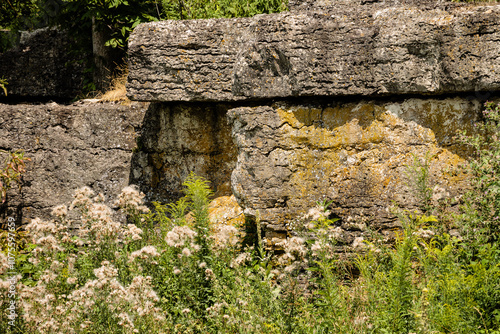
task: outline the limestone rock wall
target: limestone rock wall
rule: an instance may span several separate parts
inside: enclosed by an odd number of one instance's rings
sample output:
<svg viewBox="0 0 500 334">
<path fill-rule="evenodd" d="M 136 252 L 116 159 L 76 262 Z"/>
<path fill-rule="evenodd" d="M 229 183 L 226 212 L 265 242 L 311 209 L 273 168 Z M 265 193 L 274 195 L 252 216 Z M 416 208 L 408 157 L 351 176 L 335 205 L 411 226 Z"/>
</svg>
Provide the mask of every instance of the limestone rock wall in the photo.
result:
<svg viewBox="0 0 500 334">
<path fill-rule="evenodd" d="M 500 64 L 498 57 L 500 34 L 500 6 L 477 6 L 465 4 L 461 6 L 421 8 L 412 5 L 376 6 L 350 5 L 334 2 L 332 6 L 319 10 L 286 12 L 277 14 L 235 19 L 154 22 L 138 26 L 132 35 L 129 42 L 130 68 L 128 92 L 130 98 L 143 101 L 228 101 L 259 100 L 275 98 L 317 96 L 383 96 L 413 94 L 439 94 L 478 91 L 495 91 L 500 89 Z"/>
<path fill-rule="evenodd" d="M 290 0 L 290 12 L 236 19 L 154 22 L 137 27 L 130 39 L 128 94 L 131 99 L 154 102 L 162 116 L 152 122 L 158 129 L 150 131 L 159 135 L 147 140 L 144 151 L 136 161 L 143 167 L 137 178 L 150 184 L 151 194 L 173 193 L 180 176 L 194 169 L 211 176 L 218 188 L 232 168 L 230 184 L 233 193 L 247 216 L 260 219 L 267 238 L 286 236 L 289 223 L 299 220 L 318 202 L 331 202 L 332 216 L 338 217 L 338 233 L 343 244 L 352 244 L 355 238 L 366 233 L 363 226 L 389 233 L 394 226 L 395 218 L 388 208 L 395 205 L 412 210 L 419 206 L 412 165 L 429 163 L 429 185 L 433 190 L 432 204 L 437 206 L 444 199 L 452 201 L 468 187 L 467 176 L 461 168 L 468 154 L 453 138 L 458 130 L 475 131 L 473 124 L 479 120 L 483 101 L 500 97 L 500 5 L 455 3 L 445 1 L 311 0 Z M 213 152 L 226 152 L 219 157 L 206 147 L 219 147 Z M 228 125 L 221 121 L 226 110 Z M 198 133 L 198 140 L 191 140 L 193 133 Z M 171 161 L 182 161 L 176 168 Z M 222 166 L 223 170 L 213 169 L 213 165 Z"/>
<path fill-rule="evenodd" d="M 113 200 L 129 182 L 130 169 L 133 152 L 136 147 L 136 138 L 141 126 L 148 103 L 134 103 L 128 107 L 114 104 L 86 103 L 77 103 L 73 105 L 60 105 L 56 103 L 36 105 L 21 104 L 15 105 L 0 104 L 0 148 L 6 150 L 23 149 L 31 160 L 28 164 L 21 192 L 15 188 L 10 191 L 6 203 L 0 206 L 0 217 L 12 216 L 25 222 L 34 217 L 47 218 L 52 207 L 71 201 L 74 190 L 79 187 L 88 186 L 98 193 L 102 192 L 108 201 Z"/>
<path fill-rule="evenodd" d="M 469 154 L 452 139 L 458 129 L 473 132 L 484 100 L 500 98 L 500 6 L 460 4 L 428 1 L 318 1 L 291 1 L 292 12 L 250 18 L 149 23 L 137 27 L 130 40 L 128 92 L 132 99 L 153 103 L 134 103 L 130 106 L 94 103 L 26 105 L 0 105 L 0 149 L 24 149 L 31 158 L 21 194 L 13 190 L 1 212 L 3 216 L 15 214 L 25 220 L 35 216 L 46 216 L 52 206 L 69 200 L 75 187 L 87 185 L 111 198 L 125 185 L 137 183 L 149 201 L 169 202 L 182 196 L 182 180 L 192 171 L 207 178 L 218 196 L 234 195 L 248 217 L 260 218 L 267 238 L 286 236 L 289 223 L 299 220 L 318 201 L 329 202 L 343 244 L 350 244 L 365 232 L 363 226 L 387 232 L 394 227 L 395 218 L 387 209 L 394 203 L 405 209 L 415 209 L 418 205 L 409 165 L 427 158 L 430 166 L 430 185 L 433 189 L 433 204 L 458 196 L 467 186 L 467 177 L 459 167 Z M 41 87 L 22 88 L 18 94 L 30 89 L 38 93 L 44 84 L 35 83 Z"/>
<path fill-rule="evenodd" d="M 419 208 L 415 180 L 410 174 L 416 158 L 421 163 L 428 162 L 430 175 L 428 186 L 434 190 L 434 205 L 444 198 L 450 199 L 460 195 L 462 190 L 467 187 L 467 176 L 461 168 L 466 152 L 452 141 L 457 129 L 473 132 L 473 125 L 481 106 L 480 101 L 452 98 L 442 100 L 413 98 L 395 102 L 372 101 L 348 102 L 326 101 L 322 103 L 294 104 L 277 102 L 269 106 L 236 108 L 229 111 L 228 116 L 232 123 L 232 129 L 239 152 L 237 165 L 232 174 L 233 191 L 250 216 L 258 216 L 270 237 L 287 235 L 286 224 L 306 215 L 309 209 L 315 207 L 318 202 L 332 202 L 329 208 L 342 226 L 350 222 L 369 222 L 371 229 L 390 230 L 395 219 L 389 208 L 395 206 L 412 210 Z"/>
<path fill-rule="evenodd" d="M 209 180 L 216 197 L 231 195 L 230 175 L 236 164 L 237 150 L 231 135 L 231 130 L 226 115 L 229 105 L 217 104 L 161 104 L 152 104 L 145 116 L 140 136 L 138 140 L 139 148 L 133 155 L 131 168 L 132 172 L 130 182 L 139 185 L 141 190 L 145 193 L 147 201 L 155 201 L 166 203 L 176 200 L 183 196 L 182 189 L 182 183 L 191 171 Z"/>
</svg>

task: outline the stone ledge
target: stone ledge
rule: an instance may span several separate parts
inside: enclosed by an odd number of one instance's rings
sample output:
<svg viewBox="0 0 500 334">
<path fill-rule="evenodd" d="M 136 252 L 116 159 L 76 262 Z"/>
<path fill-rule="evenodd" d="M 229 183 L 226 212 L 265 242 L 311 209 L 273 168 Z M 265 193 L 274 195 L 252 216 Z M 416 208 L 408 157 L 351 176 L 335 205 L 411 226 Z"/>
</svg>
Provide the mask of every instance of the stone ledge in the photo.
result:
<svg viewBox="0 0 500 334">
<path fill-rule="evenodd" d="M 257 16 L 250 18 L 152 22 L 138 26 L 131 37 L 129 45 L 129 69 L 128 94 L 131 99 L 142 101 L 241 101 L 303 96 L 380 96 L 410 94 L 436 95 L 447 93 L 500 90 L 500 5 L 475 6 L 471 5 L 430 8 L 407 6 L 388 7 L 378 10 L 373 6 L 351 5 L 319 11 L 293 12 Z"/>
</svg>

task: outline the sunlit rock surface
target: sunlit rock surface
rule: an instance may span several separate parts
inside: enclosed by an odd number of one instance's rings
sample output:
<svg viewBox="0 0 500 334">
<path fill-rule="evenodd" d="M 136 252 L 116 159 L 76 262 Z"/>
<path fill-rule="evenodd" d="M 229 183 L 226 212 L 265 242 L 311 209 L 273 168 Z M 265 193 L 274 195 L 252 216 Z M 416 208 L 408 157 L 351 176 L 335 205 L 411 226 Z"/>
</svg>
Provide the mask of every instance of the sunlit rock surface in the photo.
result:
<svg viewBox="0 0 500 334">
<path fill-rule="evenodd" d="M 310 96 L 383 96 L 409 94 L 438 95 L 448 93 L 483 91 L 495 91 L 500 89 L 500 7 L 491 5 L 455 4 L 446 2 L 433 6 L 417 6 L 415 1 L 396 5 L 358 5 L 356 1 L 342 1 L 317 10 L 284 12 L 279 14 L 261 15 L 251 18 L 198 20 L 192 21 L 162 21 L 140 25 L 134 30 L 129 43 L 129 71 L 128 94 L 131 99 L 143 101 L 237 101 Z"/>
<path fill-rule="evenodd" d="M 497 98 L 500 90 L 500 6 L 427 0 L 380 1 L 374 0 L 290 0 L 290 12 L 236 19 L 155 22 L 139 26 L 130 38 L 128 93 L 131 99 L 155 102 L 170 121 L 154 121 L 163 128 L 150 134 L 158 134 L 159 143 L 147 146 L 148 166 L 163 161 L 153 168 L 161 181 L 150 192 L 159 194 L 175 187 L 190 169 L 209 175 L 218 192 L 220 185 L 230 185 L 233 193 L 247 218 L 260 221 L 267 239 L 286 237 L 292 225 L 319 202 L 330 203 L 331 218 L 338 217 L 336 229 L 340 243 L 357 248 L 368 231 L 379 230 L 388 235 L 396 227 L 396 218 L 390 207 L 412 210 L 422 208 L 417 191 L 418 168 L 428 165 L 429 176 L 426 186 L 432 189 L 431 206 L 437 206 L 447 200 L 456 211 L 460 196 L 468 186 L 467 175 L 462 166 L 470 153 L 454 139 L 458 131 L 474 132 L 484 101 Z M 229 152 L 221 155 L 209 153 L 210 158 L 200 158 L 206 147 L 217 147 L 214 152 Z M 182 152 L 196 152 L 204 168 Z M 159 138 L 168 138 L 176 144 L 164 145 Z M 141 180 L 156 180 L 144 172 Z M 177 146 L 188 147 L 187 141 L 193 143 L 188 150 L 179 150 Z M 198 134 L 197 140 L 189 140 L 193 135 L 188 129 Z M 186 119 L 182 126 L 174 119 Z M 174 133 L 182 127 L 184 135 Z M 222 120 L 227 111 L 227 124 Z"/>
<path fill-rule="evenodd" d="M 303 215 L 318 202 L 333 201 L 329 209 L 340 219 L 339 224 L 350 221 L 370 221 L 373 227 L 391 227 L 394 217 L 389 208 L 395 206 L 408 209 L 418 209 L 420 204 L 416 192 L 417 187 L 411 166 L 428 163 L 430 174 L 428 186 L 441 192 L 449 199 L 460 194 L 467 185 L 466 173 L 460 167 L 466 155 L 464 148 L 454 144 L 453 137 L 458 129 L 472 131 L 472 125 L 480 108 L 479 102 L 455 98 L 440 100 L 409 99 L 399 102 L 360 101 L 362 102 L 299 105 L 284 103 L 276 103 L 270 106 L 236 108 L 229 111 L 233 134 L 238 148 L 238 163 L 232 175 L 233 191 L 249 215 L 258 215 L 269 231 L 285 233 L 287 223 Z"/>
</svg>

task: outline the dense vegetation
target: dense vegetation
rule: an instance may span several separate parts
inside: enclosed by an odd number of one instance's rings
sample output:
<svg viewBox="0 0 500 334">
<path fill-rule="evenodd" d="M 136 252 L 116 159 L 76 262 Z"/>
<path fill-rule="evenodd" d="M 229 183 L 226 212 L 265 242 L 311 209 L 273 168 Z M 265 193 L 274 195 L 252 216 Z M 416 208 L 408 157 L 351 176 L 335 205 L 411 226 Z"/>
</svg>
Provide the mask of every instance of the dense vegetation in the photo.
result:
<svg viewBox="0 0 500 334">
<path fill-rule="evenodd" d="M 207 207 L 211 193 L 206 181 L 192 174 L 184 183 L 186 196 L 176 203 L 156 206 L 153 213 L 142 204 L 142 196 L 132 187 L 126 187 L 115 203 L 128 217 L 128 225 L 115 222 L 112 209 L 104 205 L 102 196 L 93 194 L 89 188 L 78 189 L 70 206 L 61 205 L 53 210 L 53 221 L 33 220 L 24 231 L 1 237 L 4 253 L 0 253 L 0 286 L 2 290 L 0 331 L 4 333 L 409 333 L 500 333 L 500 246 L 499 242 L 500 178 L 500 106 L 487 102 L 483 113 L 484 121 L 477 124 L 482 135 L 471 137 L 461 133 L 459 140 L 473 149 L 474 155 L 468 166 L 472 177 L 471 190 L 462 197 L 462 213 L 453 215 L 447 211 L 446 203 L 439 208 L 428 206 L 427 164 L 417 162 L 408 169 L 415 175 L 414 190 L 421 193 L 421 209 L 418 213 L 395 210 L 401 225 L 394 244 L 383 243 L 374 232 L 372 239 L 358 244 L 358 256 L 350 260 L 335 252 L 334 220 L 329 218 L 328 203 L 321 203 L 293 225 L 289 238 L 281 243 L 282 250 L 278 252 L 263 249 L 258 232 L 256 239 L 242 238 L 240 229 L 230 225 L 210 223 Z M 11 286 L 6 239 L 16 240 L 21 249 L 15 255 L 15 267 L 18 272 L 15 297 L 6 293 Z M 13 300 L 19 316 L 12 321 L 7 312 Z M 449 234 L 451 228 L 460 232 Z"/>
<path fill-rule="evenodd" d="M 0 3 L 0 29 L 6 29 L 13 32 L 20 30 L 30 30 L 41 27 L 50 26 L 58 26 L 68 31 L 74 40 L 72 52 L 79 54 L 90 54 L 96 50 L 95 43 L 114 49 L 98 56 L 106 58 L 105 67 L 111 67 L 120 66 L 126 54 L 127 41 L 132 31 L 138 24 L 151 21 L 171 19 L 192 19 L 246 17 L 258 14 L 278 12 L 286 9 L 286 0 L 5 0 Z M 16 42 L 16 34 L 2 33 L 0 37 L 0 52 L 5 51 Z M 87 62 L 88 72 L 92 72 L 96 66 L 101 66 L 95 58 L 90 57 Z M 88 84 L 86 88 L 93 88 L 93 84 Z M 88 77 L 87 82 L 97 79 Z M 98 30 L 99 36 L 92 33 Z M 82 58 L 75 55 L 75 59 Z"/>
<path fill-rule="evenodd" d="M 30 30 L 50 24 L 59 25 L 74 32 L 77 31 L 81 34 L 80 38 L 89 37 L 93 18 L 98 25 L 112 29 L 113 40 L 108 41 L 112 47 L 124 47 L 127 38 L 132 29 L 139 23 L 158 20 L 175 19 L 196 19 L 215 18 L 248 17 L 258 14 L 278 12 L 286 9 L 286 3 L 281 0 L 187 0 L 5 0 L 0 5 L 0 28 L 15 30 Z"/>
</svg>

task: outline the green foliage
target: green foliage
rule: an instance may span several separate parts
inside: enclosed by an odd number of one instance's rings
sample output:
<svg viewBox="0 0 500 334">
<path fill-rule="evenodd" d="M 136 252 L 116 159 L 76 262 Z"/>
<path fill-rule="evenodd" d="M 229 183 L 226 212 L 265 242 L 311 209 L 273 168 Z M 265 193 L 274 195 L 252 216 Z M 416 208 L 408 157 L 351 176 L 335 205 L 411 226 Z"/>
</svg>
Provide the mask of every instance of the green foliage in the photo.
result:
<svg viewBox="0 0 500 334">
<path fill-rule="evenodd" d="M 409 213 L 400 213 L 399 218 L 403 225 L 402 234 L 398 236 L 394 250 L 387 250 L 379 254 L 375 254 L 372 250 L 358 260 L 363 282 L 366 282 L 368 297 L 373 302 L 369 303 L 370 312 L 375 315 L 372 321 L 375 332 L 386 333 L 408 333 L 416 328 L 416 319 L 414 309 L 415 303 L 419 296 L 418 288 L 414 283 L 416 274 L 414 266 L 416 257 L 418 253 L 418 239 L 416 233 L 417 229 L 425 227 L 428 223 L 437 221 L 434 217 L 421 216 Z M 379 261 L 386 257 L 387 261 Z"/>
<path fill-rule="evenodd" d="M 0 28 L 5 29 L 24 30 L 28 30 L 36 28 L 40 22 L 38 17 L 41 10 L 42 0 L 6 0 L 1 2 L 0 3 Z"/>
<path fill-rule="evenodd" d="M 12 152 L 8 151 L 0 150 L 0 155 L 7 155 L 0 170 L 0 195 L 1 203 L 5 202 L 7 194 L 7 191 L 11 188 L 13 183 L 17 183 L 20 188 L 21 182 L 22 176 L 25 172 L 25 162 L 32 160 L 29 158 L 24 156 L 24 151 L 18 151 Z"/>
<path fill-rule="evenodd" d="M 0 89 L 1 87 L 4 93 L 6 97 L 7 95 L 7 89 L 6 87 L 8 84 L 7 80 L 3 78 L 0 78 Z"/>
<path fill-rule="evenodd" d="M 60 9 L 54 18 L 54 22 L 69 30 L 73 33 L 77 34 L 79 40 L 87 40 L 91 38 L 90 30 L 91 32 L 93 21 L 97 31 L 108 31 L 110 39 L 105 44 L 114 48 L 124 48 L 131 31 L 140 23 L 159 20 L 156 1 L 152 0 L 110 0 L 106 1 L 98 0 L 62 0 Z"/>
<path fill-rule="evenodd" d="M 286 9 L 287 2 L 282 0 L 251 0 L 187 0 L 183 1 L 177 0 L 162 0 L 163 14 L 162 18 L 171 19 L 198 19 L 217 18 L 248 17 L 265 13 L 273 13 L 280 12 Z"/>
<path fill-rule="evenodd" d="M 420 209 L 425 213 L 429 213 L 432 209 L 431 201 L 433 193 L 433 191 L 430 185 L 430 177 L 429 173 L 430 163 L 432 159 L 428 151 L 423 158 L 420 158 L 416 155 L 412 155 L 413 159 L 413 163 L 407 166 L 406 174 L 409 180 L 409 186 L 413 191 L 418 200 Z"/>
<path fill-rule="evenodd" d="M 490 241 L 499 241 L 500 237 L 500 118 L 500 105 L 492 102 L 486 102 L 483 114 L 484 120 L 476 124 L 479 134 L 474 136 L 467 136 L 465 132 L 461 134 L 459 138 L 463 144 L 469 145 L 473 150 L 474 156 L 468 166 L 468 170 L 473 177 L 471 183 L 472 189 L 465 195 L 465 213 L 463 217 L 465 233 L 469 234 L 469 241 L 480 244 Z"/>
</svg>

